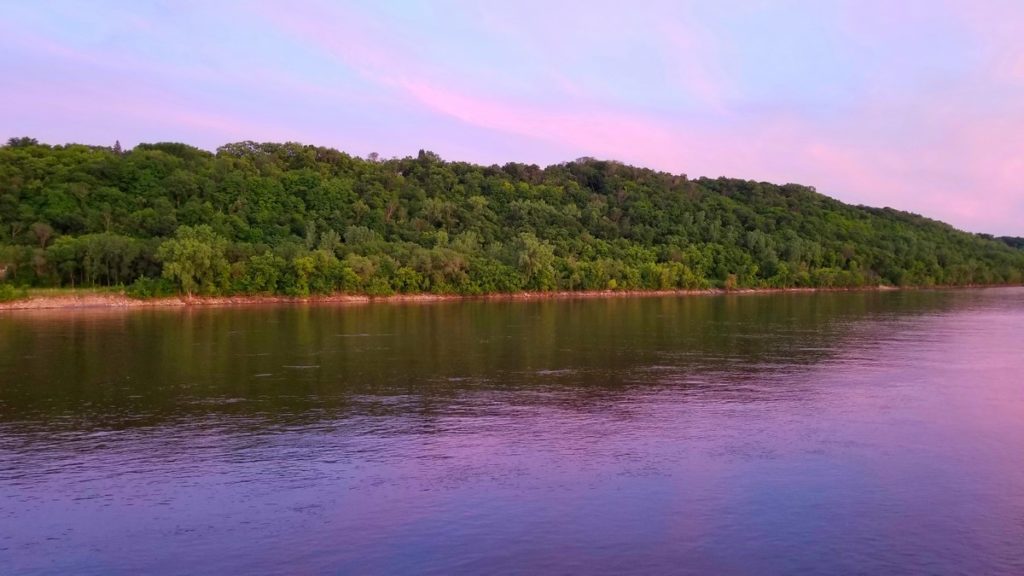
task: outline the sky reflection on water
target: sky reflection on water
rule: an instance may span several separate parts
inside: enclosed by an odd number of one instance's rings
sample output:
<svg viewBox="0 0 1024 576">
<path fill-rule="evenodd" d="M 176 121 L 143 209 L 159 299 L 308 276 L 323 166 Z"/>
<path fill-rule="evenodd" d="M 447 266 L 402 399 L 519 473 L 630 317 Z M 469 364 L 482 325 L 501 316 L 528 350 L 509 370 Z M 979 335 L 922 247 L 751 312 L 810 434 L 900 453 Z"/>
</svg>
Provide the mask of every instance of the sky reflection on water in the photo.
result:
<svg viewBox="0 0 1024 576">
<path fill-rule="evenodd" d="M 9 573 L 580 573 L 1022 573 L 1024 567 L 1024 438 L 1024 289 L 492 303 L 474 302 L 407 306 L 299 307 L 0 315 L 0 522 L 0 572 Z"/>
</svg>

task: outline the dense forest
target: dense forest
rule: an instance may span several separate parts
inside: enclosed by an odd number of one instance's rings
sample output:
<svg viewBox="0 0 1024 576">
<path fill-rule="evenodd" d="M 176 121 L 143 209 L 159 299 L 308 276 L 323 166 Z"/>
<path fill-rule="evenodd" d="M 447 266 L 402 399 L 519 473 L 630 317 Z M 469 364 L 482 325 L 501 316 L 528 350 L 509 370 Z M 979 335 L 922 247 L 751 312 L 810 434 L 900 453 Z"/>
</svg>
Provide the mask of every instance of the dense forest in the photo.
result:
<svg viewBox="0 0 1024 576">
<path fill-rule="evenodd" d="M 132 149 L 78 145 L 50 146 L 19 137 L 0 147 L 0 278 L 9 287 L 73 287 L 124 286 L 129 295 L 205 294 L 438 293 L 473 294 L 520 291 L 701 288 L 912 286 L 1018 283 L 1024 279 L 1024 252 L 991 237 L 966 233 L 939 222 L 896 210 L 846 205 L 806 187 L 729 179 L 698 179 L 588 158 L 546 167 L 512 163 L 494 167 L 444 161 L 429 151 L 403 159 L 359 158 L 331 149 L 306 145 L 243 142 L 224 145 L 213 153 L 179 143 L 142 144 Z"/>
<path fill-rule="evenodd" d="M 1012 247 L 1020 249 L 1024 249 L 1024 237 L 1011 237 L 1003 236 L 996 239 Z"/>
</svg>

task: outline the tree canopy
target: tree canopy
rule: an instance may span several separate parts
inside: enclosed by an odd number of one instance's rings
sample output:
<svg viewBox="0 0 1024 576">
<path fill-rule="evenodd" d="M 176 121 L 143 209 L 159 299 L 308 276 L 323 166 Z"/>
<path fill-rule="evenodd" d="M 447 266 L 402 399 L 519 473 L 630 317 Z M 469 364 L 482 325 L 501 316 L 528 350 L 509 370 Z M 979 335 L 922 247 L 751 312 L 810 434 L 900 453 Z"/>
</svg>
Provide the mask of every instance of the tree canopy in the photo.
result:
<svg viewBox="0 0 1024 576">
<path fill-rule="evenodd" d="M 1024 237 L 1013 237 L 1003 236 L 996 239 L 1012 247 L 1024 250 Z"/>
<path fill-rule="evenodd" d="M 178 291 L 190 294 L 273 293 L 300 295 L 341 291 L 377 295 L 420 292 L 474 294 L 518 291 L 691 288 L 908 286 L 1020 283 L 1024 277 L 1024 251 L 1016 240 L 967 233 L 921 216 L 891 209 L 847 205 L 804 186 L 728 179 L 698 179 L 589 158 L 542 168 L 523 164 L 486 166 L 444 161 L 431 151 L 402 159 L 358 158 L 333 149 L 290 143 L 232 142 L 213 153 L 180 143 L 142 144 L 131 150 L 81 145 L 49 146 L 30 138 L 12 138 L 0 150 L 0 264 L 6 283 L 21 286 L 125 286 L 140 296 Z"/>
</svg>

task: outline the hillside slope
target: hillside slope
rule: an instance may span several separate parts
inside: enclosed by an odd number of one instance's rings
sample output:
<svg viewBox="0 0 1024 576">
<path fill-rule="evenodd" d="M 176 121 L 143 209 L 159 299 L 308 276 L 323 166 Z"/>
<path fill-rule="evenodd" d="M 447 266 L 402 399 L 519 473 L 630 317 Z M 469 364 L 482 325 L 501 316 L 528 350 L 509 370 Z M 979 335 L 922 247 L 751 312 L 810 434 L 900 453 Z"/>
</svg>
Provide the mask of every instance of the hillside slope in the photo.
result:
<svg viewBox="0 0 1024 576">
<path fill-rule="evenodd" d="M 729 179 L 698 179 L 586 158 L 545 168 L 520 164 L 487 167 L 443 160 L 428 151 L 405 159 L 361 159 L 331 149 L 295 144 L 233 143 L 213 153 L 176 143 L 141 145 L 130 151 L 81 145 L 47 146 L 30 139 L 13 139 L 0 149 L 0 264 L 6 283 L 27 286 L 129 286 L 129 293 L 145 296 L 169 293 L 277 293 L 299 295 L 342 291 L 373 294 L 423 292 L 472 294 L 526 290 L 560 290 L 979 284 L 1020 283 L 1024 277 L 1024 253 L 992 238 L 962 232 L 940 222 L 900 211 L 847 205 L 798 184 L 781 185 Z"/>
</svg>

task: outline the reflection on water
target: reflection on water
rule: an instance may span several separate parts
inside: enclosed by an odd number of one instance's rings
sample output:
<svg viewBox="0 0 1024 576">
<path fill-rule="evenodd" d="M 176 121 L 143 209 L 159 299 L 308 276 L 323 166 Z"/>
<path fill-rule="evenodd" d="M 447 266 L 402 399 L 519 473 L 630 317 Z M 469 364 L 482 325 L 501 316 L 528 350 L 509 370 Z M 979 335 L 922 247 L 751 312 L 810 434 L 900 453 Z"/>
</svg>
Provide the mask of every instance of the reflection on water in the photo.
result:
<svg viewBox="0 0 1024 576">
<path fill-rule="evenodd" d="M 18 312 L 0 316 L 0 573 L 624 573 L 1024 573 L 1024 289 L 996 290 L 384 305 L 128 311 Z"/>
</svg>

